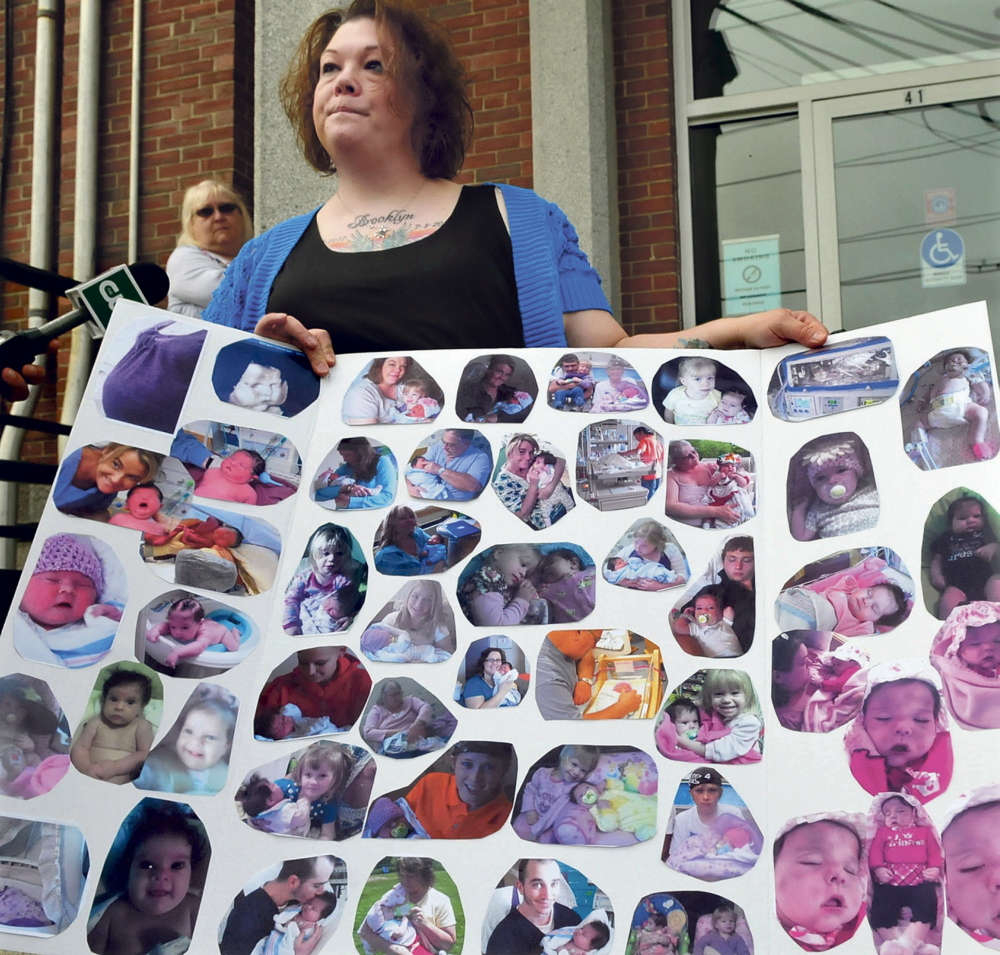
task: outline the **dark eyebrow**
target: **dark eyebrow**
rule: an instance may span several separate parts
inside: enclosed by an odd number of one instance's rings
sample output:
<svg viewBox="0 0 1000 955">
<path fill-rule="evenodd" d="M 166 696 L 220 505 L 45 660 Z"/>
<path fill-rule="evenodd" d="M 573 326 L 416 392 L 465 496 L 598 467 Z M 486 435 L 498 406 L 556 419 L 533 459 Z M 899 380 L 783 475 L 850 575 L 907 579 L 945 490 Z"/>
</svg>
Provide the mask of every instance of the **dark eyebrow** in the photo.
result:
<svg viewBox="0 0 1000 955">
<path fill-rule="evenodd" d="M 363 53 L 381 49 L 380 44 L 366 45 L 362 50 Z M 322 52 L 336 55 L 343 55 L 335 48 L 328 47 Z"/>
</svg>

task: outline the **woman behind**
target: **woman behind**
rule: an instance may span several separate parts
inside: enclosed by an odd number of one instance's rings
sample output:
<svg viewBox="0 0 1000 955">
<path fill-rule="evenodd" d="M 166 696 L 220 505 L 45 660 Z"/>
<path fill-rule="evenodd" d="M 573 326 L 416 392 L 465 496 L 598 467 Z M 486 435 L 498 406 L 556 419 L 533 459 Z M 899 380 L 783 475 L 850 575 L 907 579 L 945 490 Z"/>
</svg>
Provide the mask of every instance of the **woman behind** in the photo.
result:
<svg viewBox="0 0 1000 955">
<path fill-rule="evenodd" d="M 529 434 L 514 434 L 506 444 L 506 463 L 496 476 L 492 484 L 502 504 L 536 531 L 549 527 L 575 506 L 571 493 L 562 483 L 561 479 L 566 467 L 565 459 L 550 455 L 555 463 L 547 466 L 537 440 Z M 551 473 L 546 473 L 546 467 L 552 467 Z"/>
<path fill-rule="evenodd" d="M 337 509 L 356 509 L 384 507 L 391 503 L 395 490 L 396 478 L 388 455 L 384 455 L 364 437 L 348 437 L 340 440 L 336 448 L 344 463 L 336 469 L 327 471 L 318 477 L 320 481 L 327 481 L 326 486 L 318 487 L 314 493 L 316 501 L 322 503 L 333 502 Z"/>
<path fill-rule="evenodd" d="M 175 248 L 168 259 L 166 269 L 170 282 L 168 309 L 173 312 L 195 318 L 200 318 L 230 263 L 253 234 L 253 224 L 243 200 L 235 191 L 218 180 L 207 179 L 188 189 L 183 199 L 181 215 L 182 229 Z"/>
<path fill-rule="evenodd" d="M 417 934 L 417 941 L 410 947 L 410 952 L 449 952 L 457 939 L 457 922 L 451 900 L 442 892 L 433 887 L 435 882 L 434 859 L 415 857 L 399 857 L 396 864 L 399 881 L 390 891 L 393 895 L 404 894 L 408 910 L 407 917 Z M 366 953 L 395 953 L 400 946 L 380 936 L 364 920 L 358 931 Z"/>
<path fill-rule="evenodd" d="M 680 333 L 627 337 L 612 316 L 597 275 L 579 249 L 575 231 L 560 209 L 530 191 L 504 185 L 460 186 L 452 181 L 462 165 L 472 123 L 462 70 L 447 34 L 406 0 L 355 0 L 347 10 L 332 10 L 320 16 L 306 32 L 282 85 L 282 100 L 306 159 L 321 173 L 337 172 L 337 191 L 318 211 L 288 220 L 251 242 L 230 269 L 205 315 L 206 319 L 299 345 L 307 352 L 318 375 L 326 374 L 334 359 L 331 339 L 342 352 L 451 348 L 666 346 L 680 343 Z M 699 336 L 713 347 L 766 347 L 793 339 L 811 346 L 823 343 L 827 333 L 808 312 L 776 311 L 699 326 Z"/>
<path fill-rule="evenodd" d="M 446 548 L 436 536 L 432 537 L 418 525 L 415 512 L 407 506 L 396 506 L 390 510 L 384 522 L 381 538 L 377 543 L 375 566 L 380 573 L 396 576 L 412 576 L 441 572 L 446 569 Z"/>
<path fill-rule="evenodd" d="M 503 649 L 498 648 L 486 648 L 481 653 L 475 667 L 473 675 L 468 677 L 462 692 L 461 703 L 469 709 L 489 709 L 507 706 L 515 706 L 519 704 L 521 697 L 515 681 L 502 679 L 501 668 L 508 663 Z"/>
</svg>

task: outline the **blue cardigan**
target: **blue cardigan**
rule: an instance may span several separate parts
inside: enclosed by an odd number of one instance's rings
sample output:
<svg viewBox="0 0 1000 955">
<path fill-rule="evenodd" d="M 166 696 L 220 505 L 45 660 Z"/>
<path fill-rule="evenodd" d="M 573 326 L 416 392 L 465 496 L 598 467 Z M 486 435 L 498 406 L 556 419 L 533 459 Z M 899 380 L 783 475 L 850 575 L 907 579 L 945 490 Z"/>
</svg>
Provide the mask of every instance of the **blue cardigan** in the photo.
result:
<svg viewBox="0 0 1000 955">
<path fill-rule="evenodd" d="M 566 347 L 562 313 L 590 309 L 612 310 L 601 288 L 600 278 L 579 246 L 577 232 L 559 207 L 541 198 L 534 191 L 498 183 L 505 201 L 511 234 L 516 284 L 526 347 Z M 225 273 L 224 277 L 202 317 L 207 321 L 251 332 L 266 310 L 271 288 L 288 255 L 315 216 L 316 210 L 280 223 L 246 244 Z"/>
</svg>

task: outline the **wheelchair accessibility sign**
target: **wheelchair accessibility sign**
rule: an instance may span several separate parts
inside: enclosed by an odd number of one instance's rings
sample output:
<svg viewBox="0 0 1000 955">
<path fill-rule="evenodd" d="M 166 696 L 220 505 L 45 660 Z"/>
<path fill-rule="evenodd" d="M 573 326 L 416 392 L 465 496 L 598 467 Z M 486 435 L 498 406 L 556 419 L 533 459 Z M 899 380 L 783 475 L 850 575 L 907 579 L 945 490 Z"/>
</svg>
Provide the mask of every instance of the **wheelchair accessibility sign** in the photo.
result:
<svg viewBox="0 0 1000 955">
<path fill-rule="evenodd" d="M 922 287 L 926 288 L 961 285 L 966 284 L 965 254 L 964 243 L 960 235 L 954 230 L 942 228 L 931 231 L 923 238 L 920 251 Z"/>
</svg>

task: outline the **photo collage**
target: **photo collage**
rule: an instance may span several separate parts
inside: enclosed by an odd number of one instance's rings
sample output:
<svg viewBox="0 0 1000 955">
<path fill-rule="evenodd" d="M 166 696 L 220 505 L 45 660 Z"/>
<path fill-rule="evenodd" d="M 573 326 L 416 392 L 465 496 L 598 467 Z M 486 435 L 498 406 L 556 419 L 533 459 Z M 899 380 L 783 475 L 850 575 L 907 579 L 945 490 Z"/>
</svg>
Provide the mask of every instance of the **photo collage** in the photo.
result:
<svg viewBox="0 0 1000 955">
<path fill-rule="evenodd" d="M 986 306 L 976 304 L 837 335 L 820 351 L 593 350 L 427 351 L 403 356 L 343 355 L 322 382 L 294 348 L 125 302 L 109 326 L 0 641 L 0 949 L 109 955 L 388 953 L 392 955 L 710 955 L 823 952 L 917 955 L 1000 949 L 1000 774 L 994 750 L 1000 734 L 1000 431 Z"/>
</svg>

